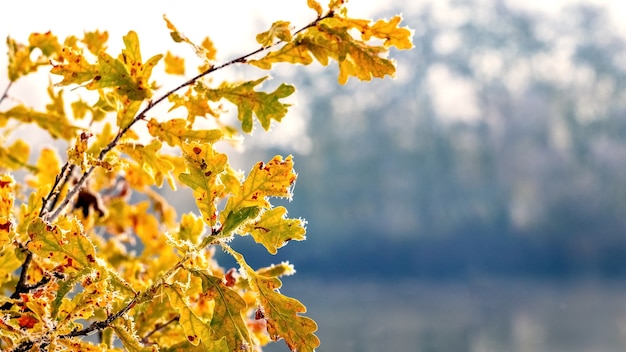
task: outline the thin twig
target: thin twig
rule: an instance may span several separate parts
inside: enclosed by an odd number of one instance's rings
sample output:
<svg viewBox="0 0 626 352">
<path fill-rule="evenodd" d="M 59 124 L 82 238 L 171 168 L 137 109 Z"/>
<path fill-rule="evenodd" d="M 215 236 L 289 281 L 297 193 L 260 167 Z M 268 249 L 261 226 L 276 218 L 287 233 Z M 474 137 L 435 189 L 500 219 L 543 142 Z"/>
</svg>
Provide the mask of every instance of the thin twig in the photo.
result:
<svg viewBox="0 0 626 352">
<path fill-rule="evenodd" d="M 38 216 L 41 217 L 53 207 L 56 202 L 61 190 L 69 178 L 68 177 L 71 173 L 73 169 L 73 164 L 66 162 L 62 167 L 59 174 L 55 177 L 55 181 L 50 191 L 46 197 L 43 201 L 42 207 Z"/>
<path fill-rule="evenodd" d="M 13 81 L 10 81 L 6 87 L 2 95 L 1 97 L 0 95 L 0 105 L 8 96 L 8 92 L 11 87 L 13 83 Z"/>
<path fill-rule="evenodd" d="M 144 345 L 149 343 L 148 338 L 155 333 L 162 330 L 172 323 L 179 321 L 181 315 L 177 315 L 165 323 L 157 324 L 152 331 L 151 331 L 142 338 L 141 341 Z"/>
</svg>

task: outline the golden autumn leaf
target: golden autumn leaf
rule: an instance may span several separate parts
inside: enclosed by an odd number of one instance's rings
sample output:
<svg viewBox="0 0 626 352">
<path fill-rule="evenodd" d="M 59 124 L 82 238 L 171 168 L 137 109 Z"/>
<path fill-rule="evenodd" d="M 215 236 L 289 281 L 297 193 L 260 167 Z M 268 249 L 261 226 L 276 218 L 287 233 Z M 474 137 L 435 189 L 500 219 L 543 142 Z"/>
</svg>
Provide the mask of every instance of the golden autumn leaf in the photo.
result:
<svg viewBox="0 0 626 352">
<path fill-rule="evenodd" d="M 320 4 L 315 0 L 307 0 L 307 4 L 309 7 L 317 12 L 318 17 L 321 17 L 323 13 L 323 10 Z"/>
<path fill-rule="evenodd" d="M 287 219 L 286 214 L 287 210 L 283 207 L 277 207 L 264 211 L 259 218 L 246 224 L 245 231 L 249 232 L 255 241 L 261 244 L 267 249 L 270 254 L 276 254 L 278 249 L 286 245 L 288 241 L 294 240 L 301 241 L 306 239 L 305 235 L 306 231 L 304 227 L 304 221 L 300 219 Z"/>
<path fill-rule="evenodd" d="M 15 189 L 14 191 L 15 182 L 14 177 L 4 174 L 0 176 L 0 250 L 4 249 L 4 246 L 10 243 L 14 235 L 14 226 L 13 222 L 14 220 L 12 215 L 15 198 Z"/>
<path fill-rule="evenodd" d="M 155 55 L 144 63 L 142 61 L 137 34 L 131 30 L 123 39 L 125 47 L 122 51 L 119 58 L 114 58 L 104 51 L 99 51 L 97 55 L 97 63 L 93 65 L 87 62 L 80 52 L 65 46 L 61 52 L 64 62 L 53 65 L 51 73 L 64 76 L 64 79 L 56 85 L 61 86 L 71 84 L 80 84 L 89 81 L 84 87 L 91 90 L 106 88 L 114 88 L 116 93 L 134 101 L 141 101 L 152 96 L 152 92 L 148 82 L 153 68 L 164 55 Z"/>
<path fill-rule="evenodd" d="M 198 277 L 202 280 L 202 286 L 203 292 L 207 297 L 207 299 L 212 299 L 215 303 L 210 324 L 212 331 L 212 340 L 218 340 L 224 338 L 228 345 L 230 351 L 246 351 L 251 350 L 251 341 L 243 316 L 247 307 L 246 303 L 238 293 L 225 285 L 222 278 L 216 277 L 205 271 L 193 269 L 187 269 L 191 274 Z"/>
<path fill-rule="evenodd" d="M 170 30 L 170 35 L 173 40 L 177 43 L 185 42 L 191 46 L 194 50 L 195 54 L 209 65 L 214 59 L 215 61 L 216 50 L 213 43 L 209 37 L 205 37 L 200 46 L 196 44 L 186 37 L 183 33 L 179 31 L 173 23 L 168 19 L 166 15 L 163 15 L 163 19 L 165 20 L 167 28 Z"/>
<path fill-rule="evenodd" d="M 155 140 L 146 146 L 134 143 L 123 143 L 118 146 L 119 151 L 128 155 L 137 162 L 137 167 L 139 167 L 150 175 L 153 179 L 154 183 L 157 187 L 161 187 L 166 178 L 171 185 L 175 182 L 171 173 L 175 167 L 168 161 L 160 157 L 160 152 L 162 145 L 160 141 Z"/>
<path fill-rule="evenodd" d="M 182 148 L 187 167 L 187 172 L 180 174 L 179 178 L 182 183 L 190 187 L 193 191 L 194 198 L 206 224 L 213 226 L 217 222 L 216 202 L 220 199 L 225 188 L 220 184 L 218 176 L 225 170 L 228 159 L 226 155 L 216 152 L 210 144 L 192 143 L 183 143 Z"/>
<path fill-rule="evenodd" d="M 100 51 L 106 50 L 106 45 L 109 36 L 107 31 L 100 32 L 99 30 L 89 32 L 85 32 L 82 40 L 80 41 L 87 46 L 87 48 L 93 55 L 97 56 Z"/>
<path fill-rule="evenodd" d="M 368 41 L 372 36 L 380 39 L 384 39 L 384 46 L 387 47 L 394 46 L 398 49 L 405 50 L 413 48 L 413 44 L 411 40 L 412 35 L 412 31 L 405 27 L 400 29 L 398 26 L 402 19 L 402 16 L 395 16 L 390 20 L 379 20 L 372 26 L 367 27 L 362 33 L 363 40 Z"/>
<path fill-rule="evenodd" d="M 180 146 L 185 142 L 213 143 L 223 138 L 223 134 L 222 131 L 218 129 L 208 130 L 195 130 L 190 128 L 187 121 L 183 119 L 171 119 L 163 123 L 157 122 L 156 119 L 151 119 L 148 123 L 148 129 L 151 135 L 168 144 L 171 146 Z"/>
<path fill-rule="evenodd" d="M 225 338 L 214 340 L 211 329 L 210 323 L 206 321 L 203 317 L 198 316 L 189 305 L 187 300 L 187 296 L 183 289 L 179 284 L 174 285 L 165 285 L 164 290 L 168 297 L 171 305 L 178 311 L 180 315 L 179 322 L 184 330 L 186 338 L 192 345 L 197 346 L 202 344 L 206 351 L 225 352 L 232 351 L 228 346 Z"/>
<path fill-rule="evenodd" d="M 185 75 L 185 65 L 184 58 L 177 56 L 173 55 L 169 50 L 165 56 L 164 60 L 165 66 L 165 72 L 169 74 L 176 75 Z"/>
<path fill-rule="evenodd" d="M 397 16 L 388 21 L 382 20 L 373 23 L 369 20 L 355 19 L 334 15 L 301 32 L 290 42 L 278 49 L 270 52 L 260 59 L 256 60 L 250 60 L 249 63 L 263 69 L 270 69 L 274 63 L 284 62 L 307 65 L 312 62 L 311 55 L 323 65 L 327 65 L 330 59 L 337 60 L 340 72 L 338 79 L 339 83 L 345 84 L 351 75 L 367 82 L 373 78 L 381 78 L 395 75 L 395 63 L 386 57 L 389 46 L 394 46 L 399 49 L 409 49 L 413 47 L 411 40 L 412 33 L 409 29 L 398 27 L 402 17 Z M 366 43 L 373 37 L 384 40 L 383 46 L 377 46 Z M 351 32 L 361 33 L 361 38 L 355 38 Z"/>
<path fill-rule="evenodd" d="M 42 53 L 46 57 L 51 57 L 56 54 L 59 54 L 61 50 L 61 46 L 56 36 L 52 34 L 53 33 L 49 31 L 44 33 L 32 33 L 29 37 L 29 43 L 31 48 L 38 48 Z"/>
<path fill-rule="evenodd" d="M 205 117 L 208 115 L 215 117 L 219 117 L 219 112 L 217 111 L 208 104 L 206 97 L 197 93 L 194 89 L 189 88 L 184 95 L 173 94 L 168 97 L 168 101 L 174 104 L 169 110 L 169 112 L 181 107 L 186 109 L 188 113 L 187 119 L 191 126 L 195 121 L 195 117 Z"/>
<path fill-rule="evenodd" d="M 32 222 L 28 228 L 28 233 L 31 240 L 28 244 L 28 249 L 34 253 L 53 261 L 57 263 L 65 272 L 76 271 L 86 267 L 93 267 L 96 263 L 95 247 L 91 241 L 84 233 L 82 227 L 77 219 L 73 218 L 69 222 L 69 228 L 64 229 L 56 225 L 47 224 L 38 217 Z"/>
<path fill-rule="evenodd" d="M 294 298 L 283 295 L 279 292 L 282 282 L 276 277 L 266 276 L 255 271 L 248 265 L 241 254 L 236 252 L 226 244 L 222 244 L 222 247 L 233 256 L 248 276 L 248 284 L 251 290 L 256 293 L 257 300 L 262 309 L 262 315 L 267 323 L 267 330 L 272 340 L 276 341 L 283 338 L 291 351 L 312 352 L 320 345 L 320 339 L 314 334 L 317 329 L 317 324 L 311 319 L 300 314 L 306 312 L 306 307 L 300 302 Z"/>
<path fill-rule="evenodd" d="M 4 112 L 0 112 L 0 121 L 12 119 L 25 123 L 35 123 L 44 130 L 48 131 L 53 138 L 62 138 L 66 140 L 72 139 L 75 135 L 78 128 L 70 123 L 66 116 L 55 114 L 57 113 L 43 112 L 28 108 L 23 105 L 18 105 Z"/>
<path fill-rule="evenodd" d="M 208 37 L 204 37 L 206 38 L 202 41 L 201 46 L 204 50 L 203 49 L 204 59 L 209 62 L 214 61 L 216 57 L 217 51 L 212 40 Z"/>
<path fill-rule="evenodd" d="M 242 130 L 247 133 L 252 132 L 253 122 L 253 115 L 255 115 L 265 130 L 269 130 L 272 120 L 281 121 L 286 114 L 290 104 L 281 103 L 280 100 L 289 96 L 295 92 L 295 88 L 291 85 L 281 84 L 273 93 L 259 92 L 253 89 L 268 77 L 264 77 L 257 80 L 233 85 L 225 84 L 216 89 L 206 89 L 205 93 L 207 98 L 212 101 L 218 101 L 224 98 L 238 107 L 238 118 L 242 123 Z"/>
<path fill-rule="evenodd" d="M 95 78 L 98 73 L 97 68 L 95 65 L 89 63 L 78 50 L 68 47 L 64 47 L 61 51 L 62 62 L 58 64 L 53 64 L 51 71 L 51 73 L 63 76 L 63 80 L 55 85 L 59 86 L 63 86 L 71 84 L 81 84 Z"/>
<path fill-rule="evenodd" d="M 28 167 L 31 171 L 35 171 L 32 166 L 28 165 L 28 161 L 30 152 L 30 148 L 28 144 L 22 139 L 17 139 L 13 144 L 6 148 L 0 145 L 0 165 L 8 169 L 12 170 L 16 170 L 24 167 Z"/>
<path fill-rule="evenodd" d="M 273 44 L 277 40 L 288 42 L 291 41 L 292 38 L 290 22 L 282 21 L 275 21 L 271 26 L 269 30 L 261 33 L 256 36 L 256 39 L 258 43 L 265 47 Z"/>
<path fill-rule="evenodd" d="M 292 187 L 295 182 L 297 177 L 293 169 L 293 159 L 291 155 L 284 159 L 280 156 L 276 156 L 266 164 L 262 162 L 257 163 L 251 170 L 243 184 L 240 193 L 235 197 L 238 208 L 244 207 L 255 206 L 266 208 L 270 206 L 269 202 L 266 198 L 271 197 L 291 198 L 292 194 Z"/>
<path fill-rule="evenodd" d="M 8 67 L 8 77 L 11 82 L 15 81 L 20 77 L 36 71 L 38 66 L 31 60 L 29 47 L 16 41 L 9 37 L 7 37 L 8 55 L 9 64 Z"/>
<path fill-rule="evenodd" d="M 122 322 L 126 319 L 120 319 L 110 326 L 115 332 L 116 336 L 120 339 L 126 351 L 133 352 L 155 352 L 160 350 L 157 346 L 145 346 L 140 340 L 139 336 L 137 336 L 135 331 L 131 330 L 129 326 L 133 326 L 133 324 L 129 322 Z"/>
</svg>

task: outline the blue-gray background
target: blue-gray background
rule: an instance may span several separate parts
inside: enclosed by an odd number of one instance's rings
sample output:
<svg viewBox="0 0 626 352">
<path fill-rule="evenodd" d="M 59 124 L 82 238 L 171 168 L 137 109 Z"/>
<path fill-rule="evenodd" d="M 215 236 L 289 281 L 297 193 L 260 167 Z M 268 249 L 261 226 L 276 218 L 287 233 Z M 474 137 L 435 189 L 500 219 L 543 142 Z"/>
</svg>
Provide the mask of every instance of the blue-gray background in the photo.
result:
<svg viewBox="0 0 626 352">
<path fill-rule="evenodd" d="M 451 1 L 449 17 L 437 15 L 436 5 L 391 9 L 386 15 L 403 11 L 405 23 L 415 30 L 413 51 L 391 53 L 399 61 L 399 79 L 337 85 L 335 69 L 308 75 L 306 70 L 275 75 L 277 81 L 292 81 L 307 98 L 307 135 L 311 142 L 305 153 L 294 153 L 299 175 L 289 215 L 308 219 L 308 241 L 288 244 L 273 258 L 256 245 L 238 238 L 232 246 L 247 253 L 256 267 L 287 259 L 297 267 L 298 275 L 286 279 L 284 291 L 300 298 L 320 325 L 321 351 L 623 351 L 626 347 L 626 226 L 626 41 L 605 9 L 588 5 L 572 6 L 552 15 L 512 8 L 504 2 Z M 291 148 L 247 148 L 251 160 L 267 160 L 274 154 L 293 153 Z M 282 345 L 268 350 L 286 351 Z"/>
</svg>

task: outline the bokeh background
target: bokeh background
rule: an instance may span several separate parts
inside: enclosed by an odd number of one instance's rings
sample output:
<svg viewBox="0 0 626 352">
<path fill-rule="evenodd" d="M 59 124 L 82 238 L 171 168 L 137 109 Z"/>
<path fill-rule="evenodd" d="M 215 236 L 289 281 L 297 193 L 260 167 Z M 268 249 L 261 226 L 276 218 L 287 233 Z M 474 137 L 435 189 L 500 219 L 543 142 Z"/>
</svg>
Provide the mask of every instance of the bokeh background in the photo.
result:
<svg viewBox="0 0 626 352">
<path fill-rule="evenodd" d="M 363 83 L 352 80 L 345 86 L 337 85 L 337 68 L 279 66 L 272 74 L 275 83 L 286 81 L 299 87 L 291 114 L 268 135 L 258 128 L 232 162 L 245 171 L 257 160 L 267 160 L 275 154 L 294 154 L 299 175 L 293 200 L 288 206 L 291 216 L 308 220 L 308 241 L 288 244 L 274 257 L 245 237 L 231 243 L 257 267 L 289 259 L 299 273 L 284 280 L 283 292 L 299 298 L 320 325 L 321 351 L 574 351 L 622 351 L 626 349 L 626 39 L 626 4 L 616 1 L 397 0 L 385 2 L 351 0 L 348 12 L 356 17 L 375 18 L 403 14 L 405 24 L 414 29 L 414 51 L 391 53 L 398 63 L 398 78 Z M 172 43 L 160 17 L 164 13 L 192 39 L 212 37 L 223 61 L 255 49 L 254 35 L 279 19 L 290 19 L 294 25 L 308 23 L 314 15 L 301 0 L 175 2 L 162 1 L 126 3 L 116 0 L 92 7 L 82 2 L 13 2 L 0 15 L 0 33 L 25 41 L 29 32 L 52 30 L 61 37 L 99 28 L 109 30 L 111 49 L 122 42 L 118 39 L 130 29 L 138 31 L 145 56 L 170 47 L 179 52 L 187 49 Z M 33 90 L 45 75 L 16 85 L 13 96 L 27 96 L 32 105 L 43 104 L 45 97 Z M 266 73 L 234 67 L 221 74 L 228 78 L 253 79 Z M 181 213 L 194 207 L 188 197 L 175 198 Z M 268 346 L 267 351 L 288 351 L 283 344 Z M 234 265 L 224 256 L 224 265 Z"/>
</svg>

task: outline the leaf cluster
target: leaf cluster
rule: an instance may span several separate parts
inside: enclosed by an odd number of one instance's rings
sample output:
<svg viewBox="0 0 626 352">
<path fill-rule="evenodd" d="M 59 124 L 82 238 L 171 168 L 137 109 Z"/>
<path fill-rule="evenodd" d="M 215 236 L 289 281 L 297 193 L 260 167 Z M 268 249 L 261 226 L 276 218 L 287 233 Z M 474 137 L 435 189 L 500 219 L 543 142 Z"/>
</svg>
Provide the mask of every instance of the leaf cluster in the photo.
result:
<svg viewBox="0 0 626 352">
<path fill-rule="evenodd" d="M 111 350 L 154 351 L 158 350 L 253 351 L 273 340 L 283 339 L 292 351 L 313 351 L 319 344 L 316 322 L 302 315 L 307 309 L 297 300 L 279 293 L 281 276 L 295 273 L 289 262 L 255 269 L 227 244 L 237 236 L 249 236 L 273 254 L 290 241 L 305 240 L 305 220 L 289 218 L 285 207 L 271 205 L 272 198 L 291 198 L 296 177 L 292 155 L 254 164 L 247 173 L 232 169 L 227 155 L 219 151 L 219 142 L 232 141 L 238 133 L 251 133 L 256 121 L 265 131 L 286 117 L 290 105 L 283 100 L 296 92 L 294 86 L 283 83 L 270 93 L 260 89 L 268 75 L 243 82 L 213 82 L 207 78 L 212 72 L 238 64 L 270 69 L 274 63 L 310 64 L 313 57 L 325 66 L 331 58 L 339 63 L 339 81 L 344 84 L 350 75 L 363 80 L 395 74 L 395 64 L 384 56 L 390 46 L 410 49 L 410 30 L 398 27 L 400 17 L 374 22 L 349 18 L 342 1 L 331 1 L 326 10 L 314 0 L 306 1 L 316 14 L 315 20 L 295 31 L 287 21 L 276 21 L 269 30 L 256 36 L 261 48 L 217 66 L 214 46 L 208 37 L 197 45 L 165 18 L 173 41 L 191 46 L 199 57 L 198 73 L 170 91 L 161 91 L 151 74 L 163 63 L 165 74 L 185 75 L 185 60 L 169 52 L 143 59 L 138 34 L 132 31 L 122 38 L 123 48 L 117 56 L 107 52 L 108 32 L 86 32 L 82 38 L 71 36 L 61 43 L 51 32 L 31 35 L 26 45 L 9 38 L 9 83 L 0 101 L 3 106 L 12 83 L 42 67 L 49 69 L 56 82 L 47 88 L 50 101 L 43 112 L 20 104 L 0 109 L 0 124 L 7 137 L 13 124 L 33 124 L 68 145 L 64 154 L 47 147 L 30 156 L 30 145 L 22 139 L 0 146 L 0 285 L 5 295 L 0 297 L 0 349 L 9 351 L 54 350 L 96 351 Z M 157 191 L 166 183 L 174 190 L 181 186 L 191 189 L 198 213 L 179 214 Z M 216 247 L 234 256 L 240 269 L 224 270 L 214 258 Z M 219 119 L 225 110 L 219 105 L 227 102 L 236 108 L 240 125 L 232 126 Z M 94 99 L 65 101 L 66 87 L 78 88 Z M 166 116 L 153 115 L 154 106 L 170 104 Z M 98 344 L 82 338 L 98 331 Z M 378 46 L 368 41 L 373 38 L 383 41 Z"/>
</svg>

